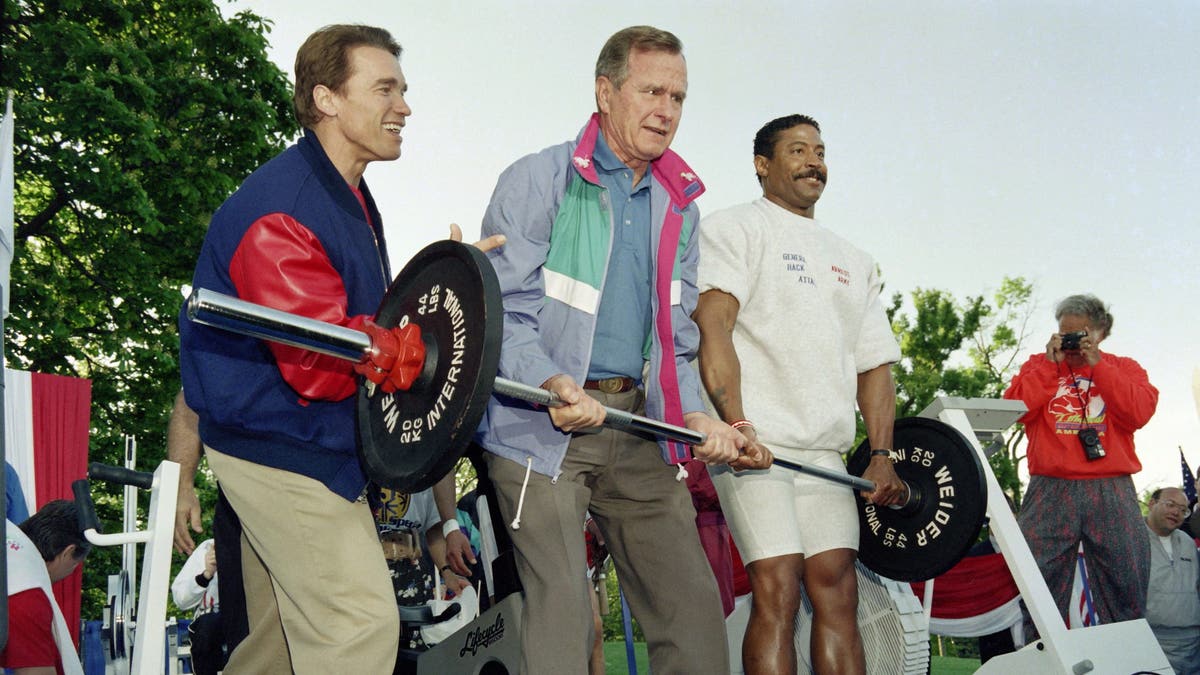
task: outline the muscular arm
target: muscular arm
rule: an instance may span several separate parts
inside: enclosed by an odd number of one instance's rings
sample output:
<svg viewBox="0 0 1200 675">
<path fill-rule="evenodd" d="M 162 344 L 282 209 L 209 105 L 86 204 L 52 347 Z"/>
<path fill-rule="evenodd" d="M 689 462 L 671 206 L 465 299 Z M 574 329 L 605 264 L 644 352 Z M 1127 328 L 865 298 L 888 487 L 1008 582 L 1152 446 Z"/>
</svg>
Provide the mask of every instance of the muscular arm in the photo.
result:
<svg viewBox="0 0 1200 675">
<path fill-rule="evenodd" d="M 700 295 L 693 317 L 700 332 L 699 358 L 701 378 L 720 419 L 727 423 L 745 418 L 742 402 L 740 362 L 733 344 L 732 334 L 740 306 L 736 298 L 720 290 L 710 290 Z M 765 469 L 772 463 L 773 457 L 769 450 L 758 441 L 757 430 L 751 425 L 733 433 L 745 439 L 738 447 L 743 453 L 729 463 L 736 469 Z M 718 422 L 718 426 L 728 428 Z"/>
<path fill-rule="evenodd" d="M 892 449 L 894 440 L 895 408 L 895 387 L 890 364 L 884 364 L 859 374 L 857 380 L 857 402 L 864 421 L 871 449 Z M 903 486 L 895 472 L 891 459 L 884 456 L 872 457 L 863 477 L 875 482 L 876 490 L 863 496 L 876 504 L 885 505 L 899 503 L 903 495 Z"/>
<path fill-rule="evenodd" d="M 202 451 L 202 446 L 198 431 L 198 415 L 186 405 L 184 394 L 180 389 L 175 399 L 168 426 L 167 439 L 167 459 L 180 464 L 177 508 L 175 516 L 174 547 L 178 551 L 189 556 L 196 547 L 188 528 L 197 533 L 202 531 L 200 504 L 194 488 L 194 482 Z"/>
<path fill-rule="evenodd" d="M 889 449 L 893 448 L 893 436 L 895 420 L 895 402 L 896 398 L 895 387 L 890 364 L 884 364 L 858 375 L 857 402 L 863 417 L 871 447 Z"/>
<path fill-rule="evenodd" d="M 701 379 L 719 416 L 727 422 L 744 419 L 745 415 L 742 407 L 740 362 L 735 349 L 732 336 L 740 305 L 735 297 L 720 290 L 709 290 L 700 295 L 693 317 L 699 327 L 701 338 L 699 350 Z"/>
<path fill-rule="evenodd" d="M 440 571 L 442 578 L 442 583 L 446 585 L 447 589 L 457 594 L 470 583 L 466 578 L 451 571 L 453 567 L 442 569 L 448 564 L 446 542 L 440 531 L 440 525 L 427 529 L 426 534 L 426 543 L 428 552 L 433 563 Z"/>
</svg>

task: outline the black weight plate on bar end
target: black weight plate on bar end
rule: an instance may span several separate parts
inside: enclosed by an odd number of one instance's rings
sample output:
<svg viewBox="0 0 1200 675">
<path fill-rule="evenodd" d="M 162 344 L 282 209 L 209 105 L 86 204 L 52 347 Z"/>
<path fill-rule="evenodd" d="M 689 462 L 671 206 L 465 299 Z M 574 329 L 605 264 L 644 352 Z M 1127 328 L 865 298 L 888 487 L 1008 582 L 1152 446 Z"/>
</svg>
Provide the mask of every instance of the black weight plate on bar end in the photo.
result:
<svg viewBox="0 0 1200 675">
<path fill-rule="evenodd" d="M 433 243 L 417 253 L 391 283 L 374 320 L 383 327 L 393 327 L 405 320 L 419 325 L 426 348 L 426 369 L 408 391 L 387 394 L 361 377 L 357 397 L 359 451 L 366 475 L 380 486 L 411 493 L 431 487 L 453 467 L 465 452 L 486 409 L 497 371 L 502 337 L 502 304 L 497 278 L 488 258 L 473 246 L 447 240 Z"/>
<path fill-rule="evenodd" d="M 855 495 L 859 507 L 860 539 L 858 558 L 867 567 L 881 576 L 904 582 L 924 581 L 944 573 L 961 560 L 976 541 L 986 516 L 987 500 L 986 478 L 976 452 L 956 429 L 934 419 L 911 417 L 896 420 L 893 445 L 898 457 L 895 466 L 898 476 L 919 493 L 918 501 L 899 510 L 867 504 L 856 490 Z M 847 462 L 848 473 L 861 477 L 870 462 L 870 441 L 863 441 Z"/>
</svg>

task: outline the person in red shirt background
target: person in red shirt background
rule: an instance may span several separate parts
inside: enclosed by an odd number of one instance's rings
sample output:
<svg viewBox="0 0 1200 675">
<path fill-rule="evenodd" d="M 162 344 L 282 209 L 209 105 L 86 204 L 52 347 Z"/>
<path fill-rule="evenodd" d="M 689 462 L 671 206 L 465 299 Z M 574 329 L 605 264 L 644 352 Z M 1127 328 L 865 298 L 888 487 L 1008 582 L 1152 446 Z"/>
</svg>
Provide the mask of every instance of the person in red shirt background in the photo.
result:
<svg viewBox="0 0 1200 675">
<path fill-rule="evenodd" d="M 35 514 L 17 526 L 10 521 L 8 525 L 5 550 L 8 573 L 9 633 L 7 644 L 0 653 L 0 668 L 9 668 L 16 675 L 82 674 L 82 668 L 69 630 L 53 597 L 51 585 L 69 576 L 86 557 L 91 548 L 78 526 L 78 510 L 74 503 L 64 500 L 54 500 L 47 503 Z"/>
<path fill-rule="evenodd" d="M 1082 541 L 1087 568 L 1096 592 L 1096 611 L 1102 624 L 1140 618 L 1145 613 L 1150 554 L 1132 475 L 1142 469 L 1134 447 L 1133 433 L 1144 426 L 1155 412 L 1159 393 L 1135 360 L 1100 351 L 1100 345 L 1111 333 L 1113 319 L 1104 303 L 1092 294 L 1067 296 L 1055 309 L 1058 331 L 1051 335 L 1044 354 L 1031 355 L 1004 394 L 1004 398 L 1024 401 L 1028 410 L 1021 419 L 1027 436 L 1030 479 L 1019 516 L 1020 527 L 1065 620 L 1078 546 Z"/>
</svg>

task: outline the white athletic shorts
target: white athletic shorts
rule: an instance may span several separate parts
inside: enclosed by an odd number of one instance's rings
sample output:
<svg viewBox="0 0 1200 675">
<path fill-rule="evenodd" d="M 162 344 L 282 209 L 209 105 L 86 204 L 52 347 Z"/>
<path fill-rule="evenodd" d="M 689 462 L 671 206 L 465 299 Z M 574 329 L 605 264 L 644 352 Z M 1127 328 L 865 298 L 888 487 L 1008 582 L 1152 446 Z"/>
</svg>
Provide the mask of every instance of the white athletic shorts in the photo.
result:
<svg viewBox="0 0 1200 675">
<path fill-rule="evenodd" d="M 859 523 L 856 504 L 851 488 L 773 465 L 769 470 L 735 472 L 723 465 L 709 469 L 734 541 L 744 562 L 797 553 L 810 557 L 827 550 L 842 548 L 857 550 L 859 539 Z M 845 465 L 839 452 L 829 450 L 787 450 L 785 458 L 809 465 L 815 465 L 845 473 Z"/>
</svg>

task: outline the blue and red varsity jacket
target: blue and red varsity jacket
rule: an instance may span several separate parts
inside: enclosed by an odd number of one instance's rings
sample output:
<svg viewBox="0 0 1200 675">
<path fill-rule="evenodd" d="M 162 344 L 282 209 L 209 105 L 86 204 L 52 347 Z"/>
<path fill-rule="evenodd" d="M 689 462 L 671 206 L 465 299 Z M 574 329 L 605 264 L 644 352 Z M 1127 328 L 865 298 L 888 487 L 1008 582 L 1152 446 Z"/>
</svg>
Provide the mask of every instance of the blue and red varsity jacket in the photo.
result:
<svg viewBox="0 0 1200 675">
<path fill-rule="evenodd" d="M 255 171 L 213 216 L 196 267 L 192 284 L 292 313 L 355 328 L 374 314 L 391 278 L 380 216 L 364 181 L 358 190 L 351 188 L 333 166 L 313 132 L 307 131 L 302 139 Z M 199 415 L 199 433 L 204 444 L 230 456 L 312 477 L 349 501 L 357 498 L 366 483 L 357 455 L 354 393 L 357 385 L 350 362 L 192 323 L 183 310 L 179 319 L 181 342 L 180 365 L 187 404 Z"/>
</svg>

